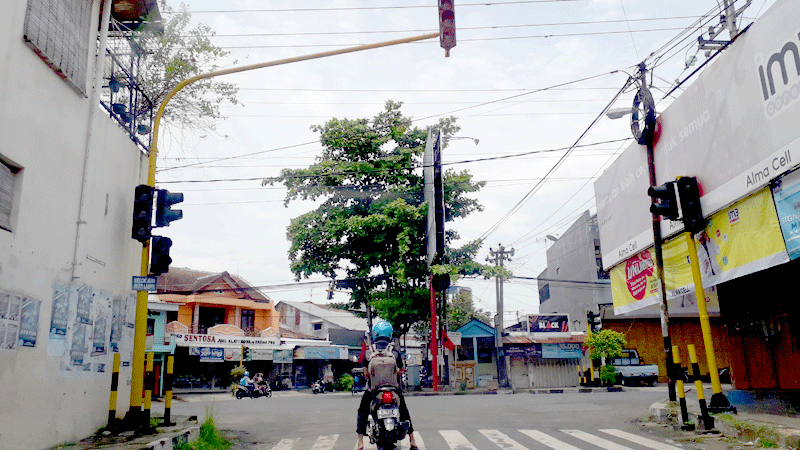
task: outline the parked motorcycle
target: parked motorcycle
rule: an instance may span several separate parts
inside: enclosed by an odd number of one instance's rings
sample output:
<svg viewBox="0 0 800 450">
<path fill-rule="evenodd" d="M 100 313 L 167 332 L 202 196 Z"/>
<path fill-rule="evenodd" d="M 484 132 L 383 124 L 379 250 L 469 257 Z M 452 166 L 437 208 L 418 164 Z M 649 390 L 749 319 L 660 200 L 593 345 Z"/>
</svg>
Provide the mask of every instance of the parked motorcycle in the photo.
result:
<svg viewBox="0 0 800 450">
<path fill-rule="evenodd" d="M 317 380 L 317 381 L 313 383 L 311 387 L 314 394 L 323 393 L 325 392 L 325 385 L 321 380 Z"/>
<path fill-rule="evenodd" d="M 400 398 L 396 387 L 386 386 L 377 389 L 373 394 L 368 421 L 367 432 L 370 443 L 377 445 L 378 450 L 390 450 L 394 448 L 396 442 L 403 440 L 407 435 L 410 423 L 407 421 L 400 422 Z"/>
<path fill-rule="evenodd" d="M 261 391 L 255 387 L 249 387 L 238 385 L 236 387 L 235 396 L 237 399 L 241 399 L 245 397 L 257 398 L 261 396 Z"/>
</svg>

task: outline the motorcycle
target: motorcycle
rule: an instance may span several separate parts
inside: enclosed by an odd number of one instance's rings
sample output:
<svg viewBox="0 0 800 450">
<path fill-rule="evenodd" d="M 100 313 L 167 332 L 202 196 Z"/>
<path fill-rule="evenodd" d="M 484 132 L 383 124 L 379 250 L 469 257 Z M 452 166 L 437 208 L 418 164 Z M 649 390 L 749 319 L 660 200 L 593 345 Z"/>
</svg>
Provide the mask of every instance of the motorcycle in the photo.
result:
<svg viewBox="0 0 800 450">
<path fill-rule="evenodd" d="M 367 432 L 370 443 L 377 445 L 378 450 L 390 450 L 394 448 L 396 442 L 403 440 L 407 435 L 410 424 L 408 421 L 400 421 L 400 398 L 397 388 L 390 386 L 385 386 L 377 389 L 373 394 L 368 419 Z"/>
<path fill-rule="evenodd" d="M 273 396 L 272 395 L 272 390 L 268 382 L 264 381 L 261 382 L 256 384 L 255 388 L 253 389 L 258 391 L 260 396 L 269 397 Z"/>
<path fill-rule="evenodd" d="M 236 386 L 235 396 L 237 399 L 241 399 L 245 397 L 248 397 L 256 399 L 263 395 L 271 396 L 271 391 L 269 391 L 269 394 L 262 394 L 263 391 L 257 386 L 248 387 L 240 385 Z"/>
<path fill-rule="evenodd" d="M 323 393 L 325 392 L 325 385 L 321 380 L 317 380 L 317 381 L 313 383 L 311 387 L 314 394 Z"/>
</svg>

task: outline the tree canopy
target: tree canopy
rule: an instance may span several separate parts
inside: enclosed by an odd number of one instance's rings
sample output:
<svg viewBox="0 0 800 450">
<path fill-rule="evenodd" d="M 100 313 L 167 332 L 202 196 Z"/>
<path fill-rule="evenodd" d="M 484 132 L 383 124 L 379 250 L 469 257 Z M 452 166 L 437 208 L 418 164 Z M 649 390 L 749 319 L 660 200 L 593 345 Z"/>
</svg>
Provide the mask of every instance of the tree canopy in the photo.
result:
<svg viewBox="0 0 800 450">
<path fill-rule="evenodd" d="M 406 333 L 412 324 L 428 315 L 429 293 L 425 281 L 430 272 L 426 263 L 427 205 L 424 201 L 422 166 L 422 158 L 429 127 L 442 131 L 444 143 L 459 130 L 455 118 L 446 118 L 427 128 L 414 127 L 410 118 L 402 116 L 400 102 L 387 101 L 383 110 L 371 119 L 331 119 L 323 125 L 312 126 L 312 130 L 319 133 L 324 150 L 313 165 L 300 169 L 284 169 L 279 177 L 265 180 L 264 184 L 283 183 L 287 189 L 285 204 L 297 199 L 324 200 L 318 208 L 293 219 L 287 229 L 287 237 L 291 243 L 289 253 L 290 267 L 297 280 L 319 273 L 332 279 L 344 277 L 347 281 L 339 286 L 351 289 L 351 304 L 369 303 L 380 316 L 390 321 L 399 333 Z M 486 182 L 475 182 L 468 171 L 443 170 L 446 222 L 483 210 L 482 206 L 470 195 L 484 186 Z M 439 269 L 447 274 L 474 275 L 492 269 L 473 262 L 481 243 L 471 241 L 459 249 L 448 249 L 446 259 L 449 264 Z M 446 242 L 450 243 L 460 238 L 454 230 L 447 230 Z"/>
<path fill-rule="evenodd" d="M 182 81 L 196 75 L 222 69 L 220 65 L 230 53 L 213 44 L 210 38 L 215 34 L 208 25 L 200 23 L 190 27 L 191 14 L 183 3 L 178 11 L 167 5 L 166 0 L 159 0 L 159 8 L 164 18 L 163 22 L 150 24 L 132 33 L 130 39 L 133 49 L 144 53 L 140 67 L 139 82 L 144 93 L 152 102 L 152 108 L 156 109 L 169 92 Z M 197 81 L 185 87 L 170 100 L 170 107 L 166 108 L 163 115 L 163 122 L 195 130 L 213 130 L 217 122 L 223 118 L 219 107 L 224 102 L 237 104 L 238 85 L 211 78 Z M 150 107 L 143 105 L 136 109 L 138 114 L 150 114 Z"/>
</svg>

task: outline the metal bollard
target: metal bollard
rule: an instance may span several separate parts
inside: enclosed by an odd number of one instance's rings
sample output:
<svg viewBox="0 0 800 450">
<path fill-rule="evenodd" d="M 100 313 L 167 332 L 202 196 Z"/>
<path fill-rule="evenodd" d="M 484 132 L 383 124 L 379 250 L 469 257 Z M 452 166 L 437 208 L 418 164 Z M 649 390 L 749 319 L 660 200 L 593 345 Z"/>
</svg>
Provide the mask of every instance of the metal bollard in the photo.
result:
<svg viewBox="0 0 800 450">
<path fill-rule="evenodd" d="M 119 378 L 120 362 L 120 353 L 114 353 L 113 357 L 113 361 L 111 382 L 108 419 L 108 428 L 113 428 L 116 418 L 116 410 Z"/>
<path fill-rule="evenodd" d="M 150 427 L 150 420 L 151 408 L 152 392 L 154 385 L 154 381 L 155 379 L 153 369 L 153 362 L 154 354 L 151 352 L 146 354 L 146 365 L 144 381 L 145 390 L 144 401 L 144 408 L 142 422 L 142 426 L 148 428 Z"/>
<path fill-rule="evenodd" d="M 688 344 L 688 349 L 690 357 L 691 366 L 700 408 L 701 412 L 701 419 L 703 422 L 703 426 L 704 430 L 710 430 L 714 428 L 714 418 L 709 415 L 706 400 L 704 396 L 704 392 L 702 382 L 700 379 L 700 374 L 699 365 L 697 357 L 695 345 L 693 344 Z"/>
<path fill-rule="evenodd" d="M 682 377 L 677 377 L 676 384 L 676 389 L 680 406 L 682 419 L 681 423 L 684 430 L 689 429 L 688 425 L 689 419 L 686 400 L 685 397 L 684 383 Z M 672 349 L 674 366 L 676 370 L 682 369 L 681 364 L 678 346 L 673 346 Z M 694 429 L 693 425 L 690 429 Z"/>
<path fill-rule="evenodd" d="M 164 388 L 165 410 L 162 426 L 171 426 L 176 424 L 170 421 L 172 395 L 173 381 L 174 356 L 171 355 L 167 357 L 166 373 L 164 379 Z"/>
</svg>

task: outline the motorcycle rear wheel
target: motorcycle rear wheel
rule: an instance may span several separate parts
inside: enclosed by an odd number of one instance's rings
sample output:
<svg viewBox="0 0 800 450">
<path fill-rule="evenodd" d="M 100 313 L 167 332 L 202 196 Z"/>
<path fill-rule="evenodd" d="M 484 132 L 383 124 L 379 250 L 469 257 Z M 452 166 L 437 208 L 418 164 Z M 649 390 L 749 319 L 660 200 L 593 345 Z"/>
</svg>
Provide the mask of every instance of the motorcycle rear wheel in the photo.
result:
<svg viewBox="0 0 800 450">
<path fill-rule="evenodd" d="M 241 400 L 243 396 L 243 392 L 241 390 L 237 390 L 235 395 L 237 399 Z"/>
</svg>

